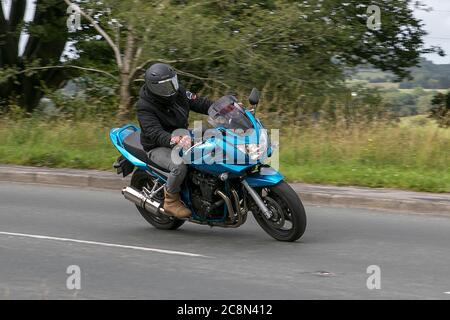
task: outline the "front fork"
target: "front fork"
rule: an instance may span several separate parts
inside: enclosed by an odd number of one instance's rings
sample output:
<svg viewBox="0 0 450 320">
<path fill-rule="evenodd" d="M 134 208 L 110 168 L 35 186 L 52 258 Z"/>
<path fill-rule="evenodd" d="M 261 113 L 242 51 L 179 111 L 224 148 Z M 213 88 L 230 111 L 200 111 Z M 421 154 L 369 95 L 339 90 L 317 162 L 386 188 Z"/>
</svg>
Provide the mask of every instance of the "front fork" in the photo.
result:
<svg viewBox="0 0 450 320">
<path fill-rule="evenodd" d="M 246 180 L 242 180 L 242 184 L 254 201 L 255 203 L 267 219 L 268 219 L 272 218 L 272 214 L 263 201 L 257 192 L 250 186 Z"/>
</svg>

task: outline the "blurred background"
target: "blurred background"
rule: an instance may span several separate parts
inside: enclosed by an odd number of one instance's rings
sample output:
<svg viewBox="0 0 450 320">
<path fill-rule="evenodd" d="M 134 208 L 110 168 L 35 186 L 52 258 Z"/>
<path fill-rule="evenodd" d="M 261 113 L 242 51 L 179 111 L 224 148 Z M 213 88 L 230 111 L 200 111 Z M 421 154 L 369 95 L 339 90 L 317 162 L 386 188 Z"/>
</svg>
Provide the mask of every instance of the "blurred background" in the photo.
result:
<svg viewBox="0 0 450 320">
<path fill-rule="evenodd" d="M 109 128 L 136 121 L 134 110 L 145 69 L 156 61 L 169 63 L 177 69 L 181 81 L 189 90 L 214 99 L 233 91 L 245 103 L 252 87 L 258 87 L 263 94 L 257 113 L 267 127 L 281 129 L 280 153 L 281 171 L 291 181 L 376 187 L 387 187 L 436 192 L 450 192 L 450 58 L 444 54 L 450 50 L 450 3 L 434 0 L 413 1 L 397 0 L 319 0 L 299 1 L 277 0 L 218 1 L 82 0 L 0 0 L 0 163 L 40 166 L 111 170 L 117 153 L 109 141 Z M 203 118 L 192 113 L 192 121 Z M 368 8 L 375 5 L 379 11 Z"/>
</svg>

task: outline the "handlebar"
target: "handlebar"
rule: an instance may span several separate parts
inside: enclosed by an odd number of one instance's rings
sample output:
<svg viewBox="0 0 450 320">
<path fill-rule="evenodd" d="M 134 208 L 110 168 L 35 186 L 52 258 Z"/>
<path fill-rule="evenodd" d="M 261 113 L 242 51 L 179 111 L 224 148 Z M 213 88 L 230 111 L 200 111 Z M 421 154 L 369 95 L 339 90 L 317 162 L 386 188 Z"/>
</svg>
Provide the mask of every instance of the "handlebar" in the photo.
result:
<svg viewBox="0 0 450 320">
<path fill-rule="evenodd" d="M 185 151 L 183 151 L 183 155 L 187 154 L 189 152 L 194 148 L 204 143 L 204 141 L 201 141 L 193 145 Z"/>
</svg>

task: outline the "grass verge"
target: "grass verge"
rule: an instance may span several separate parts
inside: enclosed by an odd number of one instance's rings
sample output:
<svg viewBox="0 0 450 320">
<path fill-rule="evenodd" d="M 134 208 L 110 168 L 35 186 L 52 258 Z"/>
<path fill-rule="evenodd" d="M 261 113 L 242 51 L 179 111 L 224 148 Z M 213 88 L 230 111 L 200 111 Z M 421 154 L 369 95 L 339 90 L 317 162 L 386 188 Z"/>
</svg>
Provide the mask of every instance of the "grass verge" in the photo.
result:
<svg viewBox="0 0 450 320">
<path fill-rule="evenodd" d="M 328 129 L 321 127 L 297 128 L 281 128 L 280 155 L 281 171 L 289 181 L 343 185 L 355 185 L 373 187 L 386 187 L 435 192 L 450 192 L 450 130 L 441 129 L 431 125 L 416 126 L 409 124 L 402 124 L 395 127 L 383 125 L 348 129 L 338 128 Z M 79 123 L 65 122 L 48 123 L 37 119 L 26 119 L 15 121 L 0 120 L 0 163 L 37 166 L 111 170 L 118 153 L 110 143 L 108 134 L 109 128 L 105 126 L 86 122 Z"/>
</svg>

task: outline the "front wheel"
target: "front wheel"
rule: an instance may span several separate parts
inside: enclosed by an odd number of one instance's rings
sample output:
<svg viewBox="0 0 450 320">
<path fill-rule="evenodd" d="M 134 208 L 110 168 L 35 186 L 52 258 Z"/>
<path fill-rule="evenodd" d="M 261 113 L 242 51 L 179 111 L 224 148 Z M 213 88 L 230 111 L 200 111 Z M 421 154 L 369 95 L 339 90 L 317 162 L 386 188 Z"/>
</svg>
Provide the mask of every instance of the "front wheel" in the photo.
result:
<svg viewBox="0 0 450 320">
<path fill-rule="evenodd" d="M 257 223 L 271 236 L 277 240 L 290 242 L 298 240 L 303 234 L 306 228 L 307 221 L 304 207 L 296 192 L 284 180 L 276 185 L 259 189 L 257 190 L 265 204 L 271 213 L 271 218 L 267 218 L 254 203 L 252 209 Z"/>
</svg>

